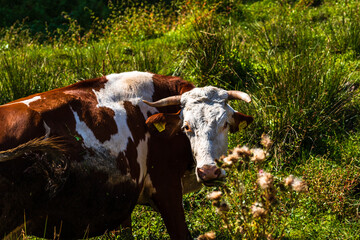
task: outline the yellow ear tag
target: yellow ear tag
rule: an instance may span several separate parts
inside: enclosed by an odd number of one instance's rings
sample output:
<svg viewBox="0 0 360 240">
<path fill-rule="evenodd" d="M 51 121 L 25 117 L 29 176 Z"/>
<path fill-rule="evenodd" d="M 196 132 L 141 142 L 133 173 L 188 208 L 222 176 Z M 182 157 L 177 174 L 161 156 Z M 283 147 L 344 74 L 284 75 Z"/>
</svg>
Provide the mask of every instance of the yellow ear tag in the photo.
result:
<svg viewBox="0 0 360 240">
<path fill-rule="evenodd" d="M 247 122 L 245 121 L 241 121 L 243 122 L 240 122 L 238 126 L 239 130 L 241 130 L 247 127 Z"/>
<path fill-rule="evenodd" d="M 164 131 L 165 129 L 165 127 L 166 123 L 164 122 L 157 122 L 155 123 L 154 124 L 155 128 L 160 132 Z"/>
</svg>

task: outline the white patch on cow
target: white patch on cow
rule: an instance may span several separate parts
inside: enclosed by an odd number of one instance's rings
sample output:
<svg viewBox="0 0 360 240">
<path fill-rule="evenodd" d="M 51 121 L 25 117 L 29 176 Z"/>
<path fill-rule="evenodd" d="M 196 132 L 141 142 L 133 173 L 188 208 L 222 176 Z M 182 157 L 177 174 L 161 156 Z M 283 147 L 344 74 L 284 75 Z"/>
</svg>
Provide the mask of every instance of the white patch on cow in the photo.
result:
<svg viewBox="0 0 360 240">
<path fill-rule="evenodd" d="M 45 138 L 48 138 L 50 134 L 51 129 L 50 128 L 46 123 L 44 120 L 43 124 L 44 122 L 45 134 Z"/>
<path fill-rule="evenodd" d="M 198 168 L 201 168 L 206 165 L 215 166 L 215 159 L 219 159 L 227 150 L 227 145 L 228 127 L 226 127 L 227 123 L 231 120 L 234 110 L 226 103 L 228 96 L 227 91 L 213 87 L 206 87 L 202 88 L 196 88 L 183 94 L 181 98 L 181 103 L 183 107 L 181 115 L 184 124 L 190 124 L 191 131 L 186 133 L 190 141 L 194 157 Z"/>
<path fill-rule="evenodd" d="M 148 145 L 148 141 L 150 137 L 150 133 L 146 133 L 145 140 L 141 140 L 139 143 L 137 147 L 137 155 L 138 153 L 137 162 L 138 162 L 140 167 L 140 171 L 139 182 L 143 182 L 142 181 L 145 176 L 147 172 L 147 163 Z"/>
<path fill-rule="evenodd" d="M 33 97 L 33 98 L 21 101 L 23 103 L 27 105 L 28 107 L 30 104 L 31 103 L 41 99 L 41 96 L 37 96 Z"/>
<path fill-rule="evenodd" d="M 128 140 L 130 139 L 134 141 L 132 134 L 127 123 L 127 114 L 124 105 L 124 101 L 130 101 L 134 106 L 139 105 L 146 120 L 148 111 L 155 113 L 156 109 L 143 104 L 140 97 L 147 100 L 152 100 L 152 96 L 154 92 L 154 87 L 152 79 L 153 74 L 141 72 L 126 72 L 128 73 L 113 74 L 106 76 L 107 81 L 104 87 L 98 91 L 93 90 L 98 102 L 97 107 L 103 107 L 110 108 L 114 113 L 114 119 L 117 126 L 118 132 L 110 136 L 110 139 L 102 143 L 97 139 L 91 129 L 87 126 L 85 122 L 81 121 L 77 113 L 72 110 L 74 114 L 76 122 L 76 130 L 83 139 L 84 145 L 88 148 L 108 150 L 112 156 L 116 157 L 121 152 L 125 151 L 128 144 Z M 139 149 L 148 149 L 142 146 L 147 144 L 147 139 Z M 138 151 L 138 155 L 145 157 L 142 151 Z"/>
<path fill-rule="evenodd" d="M 141 101 L 144 100 L 152 101 L 152 97 L 154 93 L 154 85 L 152 79 L 153 74 L 150 73 L 133 71 L 134 72 L 128 72 L 117 74 L 111 74 L 106 76 L 107 82 L 104 88 L 94 92 L 97 97 L 98 103 L 97 107 L 105 106 L 109 108 L 116 107 L 119 101 L 130 101 L 134 106 L 139 105 L 140 108 L 146 120 L 148 117 L 147 113 L 149 112 L 153 114 L 156 113 L 156 109 L 147 105 Z"/>
<path fill-rule="evenodd" d="M 38 100 L 42 99 L 41 96 L 36 96 L 34 97 L 33 97 L 29 99 L 20 101 L 16 100 L 13 102 L 7 103 L 3 105 L 10 105 L 22 103 L 28 106 L 31 105 L 29 104 Z"/>
<path fill-rule="evenodd" d="M 138 105 L 146 120 L 148 117 L 148 111 L 152 114 L 157 113 L 156 109 L 143 103 L 142 99 L 152 101 L 152 97 L 154 93 L 154 86 L 152 78 L 153 74 L 141 72 L 126 72 L 128 73 L 113 74 L 106 76 L 107 81 L 102 89 L 98 91 L 93 90 L 98 102 L 97 107 L 105 107 L 111 109 L 114 113 L 114 120 L 117 126 L 118 132 L 110 136 L 110 139 L 102 143 L 96 137 L 91 129 L 87 126 L 85 122 L 81 120 L 77 112 L 72 109 L 76 123 L 76 130 L 83 140 L 84 147 L 93 149 L 97 153 L 98 157 L 86 156 L 87 164 L 92 166 L 108 164 L 108 166 L 102 166 L 109 170 L 116 167 L 116 158 L 120 152 L 124 152 L 127 148 L 129 139 L 134 142 L 134 138 L 127 123 L 127 114 L 124 105 L 125 100 L 131 102 L 134 106 Z M 144 180 L 147 171 L 146 162 L 148 151 L 148 142 L 150 135 L 146 134 L 145 139 L 140 139 L 137 149 L 137 161 L 140 166 L 140 175 L 138 181 L 140 182 Z M 109 159 L 104 162 L 99 156 L 104 156 Z"/>
<path fill-rule="evenodd" d="M 98 140 L 91 129 L 87 126 L 85 122 L 81 121 L 78 114 L 71 108 L 75 118 L 76 124 L 76 130 L 78 134 L 82 137 L 84 145 L 88 148 L 92 148 L 98 151 L 109 151 L 110 155 L 116 158 L 118 154 L 126 149 L 128 142 L 128 138 L 132 138 L 130 139 L 133 140 L 133 138 L 129 128 L 126 123 L 126 112 L 123 106 L 119 102 L 117 107 L 115 116 L 114 117 L 119 131 L 115 134 L 111 135 L 110 139 L 102 143 Z"/>
</svg>

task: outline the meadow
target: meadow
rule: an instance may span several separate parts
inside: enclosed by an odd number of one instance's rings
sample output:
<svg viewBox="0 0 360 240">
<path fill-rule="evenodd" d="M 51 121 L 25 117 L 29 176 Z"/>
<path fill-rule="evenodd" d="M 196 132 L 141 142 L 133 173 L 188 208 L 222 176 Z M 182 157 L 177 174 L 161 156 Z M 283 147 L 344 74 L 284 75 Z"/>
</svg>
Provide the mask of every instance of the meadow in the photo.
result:
<svg viewBox="0 0 360 240">
<path fill-rule="evenodd" d="M 189 229 L 194 237 L 213 231 L 218 239 L 357 239 L 360 234 L 360 145 L 359 120 L 360 100 L 359 96 L 360 70 L 360 2 L 355 0 L 266 0 L 180 1 L 137 3 L 128 1 L 126 5 L 109 1 L 107 5 L 108 16 L 100 17 L 88 7 L 88 20 L 77 19 L 68 13 L 61 14 L 64 24 L 52 31 L 46 27 L 35 31 L 29 23 L 22 19 L 10 26 L 0 28 L 0 104 L 35 93 L 68 85 L 85 79 L 97 77 L 112 73 L 135 70 L 180 76 L 199 86 L 211 85 L 227 89 L 236 89 L 248 92 L 252 98 L 251 105 L 232 101 L 233 109 L 255 117 L 255 122 L 242 132 L 229 135 L 230 156 L 238 155 L 231 162 L 229 156 L 218 163 L 227 169 L 228 176 L 225 185 L 208 188 L 184 196 L 184 206 Z M 169 239 L 163 222 L 159 214 L 148 207 L 138 205 L 132 214 L 134 239 Z M 248 155 L 239 153 L 241 145 L 261 151 L 265 155 L 257 158 L 254 151 Z M 109 233 L 95 239 L 128 239 L 124 234 L 114 235 Z M 221 197 L 214 198 L 208 194 L 215 191 L 221 192 Z M 302 188 L 296 189 L 294 182 L 299 183 Z M 211 233 L 201 239 L 211 239 Z M 25 233 L 23 237 L 33 239 Z"/>
</svg>

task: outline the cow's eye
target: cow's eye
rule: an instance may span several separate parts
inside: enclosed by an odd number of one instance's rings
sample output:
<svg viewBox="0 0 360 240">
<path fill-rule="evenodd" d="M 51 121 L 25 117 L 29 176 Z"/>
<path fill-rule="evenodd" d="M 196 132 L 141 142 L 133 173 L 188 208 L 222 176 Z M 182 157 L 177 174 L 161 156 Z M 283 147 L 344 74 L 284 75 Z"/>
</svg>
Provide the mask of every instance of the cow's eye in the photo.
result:
<svg viewBox="0 0 360 240">
<path fill-rule="evenodd" d="M 183 127 L 182 126 L 183 131 L 188 132 L 192 132 L 192 130 L 190 126 L 186 121 Z"/>
<path fill-rule="evenodd" d="M 228 126 L 228 123 L 226 121 L 223 127 L 225 130 Z"/>
</svg>

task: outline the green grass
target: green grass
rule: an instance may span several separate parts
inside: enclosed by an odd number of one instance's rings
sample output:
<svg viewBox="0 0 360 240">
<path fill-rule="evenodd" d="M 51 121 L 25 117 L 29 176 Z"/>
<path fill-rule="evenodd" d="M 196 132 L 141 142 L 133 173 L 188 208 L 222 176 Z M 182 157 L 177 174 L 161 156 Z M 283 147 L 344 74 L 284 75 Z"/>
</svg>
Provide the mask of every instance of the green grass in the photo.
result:
<svg viewBox="0 0 360 240">
<path fill-rule="evenodd" d="M 273 139 L 274 145 L 269 151 L 270 155 L 261 167 L 281 179 L 291 174 L 302 176 L 309 186 L 309 192 L 305 194 L 296 194 L 297 204 L 293 206 L 282 197 L 287 214 L 280 218 L 274 214 L 267 220 L 284 230 L 284 239 L 355 239 L 359 234 L 359 188 L 360 184 L 359 121 L 360 102 L 357 88 L 360 80 L 360 6 L 358 1 L 304 0 L 295 1 L 271 0 L 255 1 L 226 0 L 219 2 L 174 1 L 170 3 L 132 5 L 125 9 L 113 4 L 108 5 L 110 13 L 107 19 L 92 18 L 91 28 L 84 29 L 76 20 L 65 14 L 68 28 L 40 34 L 32 34 L 24 24 L 17 24 L 11 27 L 0 29 L 0 104 L 31 94 L 67 85 L 81 80 L 118 72 L 135 70 L 182 76 L 200 86 L 211 85 L 229 89 L 239 89 L 249 92 L 253 100 L 251 104 L 236 102 L 231 103 L 235 109 L 254 116 L 256 121 L 243 132 L 229 135 L 229 148 L 240 145 L 258 146 L 261 134 L 266 132 Z M 205 194 L 214 189 L 225 190 L 221 187 L 206 189 L 184 196 L 187 223 L 194 236 L 213 230 L 220 239 L 237 239 L 241 235 L 234 235 L 241 224 L 252 224 L 243 220 L 237 209 L 245 202 L 245 208 L 250 206 L 257 196 L 263 194 L 256 189 L 257 167 L 250 165 L 248 169 L 236 168 L 229 172 L 227 186 L 234 193 L 225 197 L 232 204 L 228 217 L 233 224 L 224 228 L 224 218 L 215 211 Z M 159 214 L 146 207 L 138 206 L 133 213 L 134 235 L 136 239 L 169 239 Z M 249 190 L 238 199 L 234 198 L 240 194 L 239 183 Z M 279 231 L 273 235 L 280 238 Z"/>
</svg>

